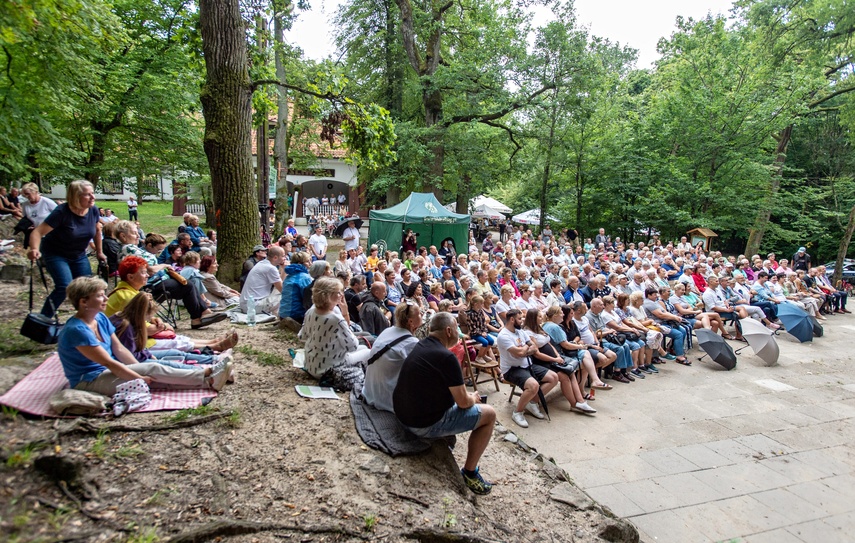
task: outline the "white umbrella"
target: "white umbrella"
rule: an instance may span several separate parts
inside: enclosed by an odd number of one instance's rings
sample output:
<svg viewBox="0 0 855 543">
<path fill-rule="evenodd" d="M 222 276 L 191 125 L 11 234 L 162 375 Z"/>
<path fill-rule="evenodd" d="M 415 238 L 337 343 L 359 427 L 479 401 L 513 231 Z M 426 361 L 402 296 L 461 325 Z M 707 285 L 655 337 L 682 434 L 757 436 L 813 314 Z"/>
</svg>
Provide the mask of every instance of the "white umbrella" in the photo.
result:
<svg viewBox="0 0 855 543">
<path fill-rule="evenodd" d="M 512 217 L 512 221 L 523 224 L 540 224 L 541 210 L 537 208 L 519 214 Z M 547 221 L 557 221 L 557 218 L 547 214 Z"/>
<path fill-rule="evenodd" d="M 472 209 L 476 208 L 482 205 L 486 205 L 495 210 L 505 214 L 510 214 L 513 210 L 499 201 L 484 195 L 480 195 L 470 200 L 469 204 Z"/>
<path fill-rule="evenodd" d="M 498 211 L 486 205 L 482 205 L 476 206 L 471 215 L 474 218 L 499 219 L 505 219 L 504 215 Z"/>
</svg>

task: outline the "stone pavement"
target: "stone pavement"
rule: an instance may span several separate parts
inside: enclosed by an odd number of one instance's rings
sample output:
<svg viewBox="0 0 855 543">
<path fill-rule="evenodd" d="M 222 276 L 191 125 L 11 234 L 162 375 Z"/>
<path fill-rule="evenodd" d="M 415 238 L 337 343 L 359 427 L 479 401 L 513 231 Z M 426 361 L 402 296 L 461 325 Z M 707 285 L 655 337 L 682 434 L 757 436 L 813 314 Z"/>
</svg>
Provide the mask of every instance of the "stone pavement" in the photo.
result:
<svg viewBox="0 0 855 543">
<path fill-rule="evenodd" d="M 637 526 L 643 541 L 685 543 L 716 541 L 761 543 L 818 542 L 855 542 L 855 383 L 853 342 L 855 315 L 835 315 L 826 320 L 825 336 L 803 345 L 783 331 L 777 339 L 781 353 L 778 366 L 768 367 L 747 348 L 740 354 L 737 368 L 728 372 L 708 359 L 698 362 L 701 353 L 696 347 L 689 354 L 694 366 L 686 367 L 671 362 L 659 367 L 660 373 L 627 385 L 611 381 L 616 391 L 597 391 L 596 415 L 589 416 L 568 412 L 569 405 L 560 395 L 550 394 L 551 423 L 528 416 L 530 429 L 521 429 L 511 421 L 507 392 L 491 395 L 502 423 L 547 457 L 553 457 L 590 496 Z M 744 344 L 730 342 L 735 349 Z"/>
</svg>

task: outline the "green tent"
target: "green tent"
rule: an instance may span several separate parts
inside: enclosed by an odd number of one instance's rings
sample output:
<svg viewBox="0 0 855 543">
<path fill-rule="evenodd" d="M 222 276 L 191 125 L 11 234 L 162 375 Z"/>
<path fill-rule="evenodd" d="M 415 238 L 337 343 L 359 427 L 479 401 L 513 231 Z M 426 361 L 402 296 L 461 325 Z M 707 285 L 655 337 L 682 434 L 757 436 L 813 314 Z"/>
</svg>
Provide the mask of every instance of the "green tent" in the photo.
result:
<svg viewBox="0 0 855 543">
<path fill-rule="evenodd" d="M 406 200 L 390 208 L 382 210 L 373 210 L 369 212 L 369 245 L 376 243 L 382 252 L 387 250 L 399 251 L 403 240 L 403 232 L 408 228 L 419 234 L 419 246 L 435 245 L 438 249 L 444 239 L 452 238 L 456 252 L 468 253 L 468 230 L 471 216 L 451 212 L 441 205 L 432 193 L 411 193 Z"/>
</svg>

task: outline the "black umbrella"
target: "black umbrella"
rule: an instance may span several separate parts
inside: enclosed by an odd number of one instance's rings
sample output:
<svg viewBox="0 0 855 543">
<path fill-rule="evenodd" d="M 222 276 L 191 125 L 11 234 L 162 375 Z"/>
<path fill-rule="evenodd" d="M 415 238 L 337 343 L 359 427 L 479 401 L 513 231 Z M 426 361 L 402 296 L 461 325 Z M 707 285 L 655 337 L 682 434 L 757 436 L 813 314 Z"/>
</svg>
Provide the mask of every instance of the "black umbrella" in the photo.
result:
<svg viewBox="0 0 855 543">
<path fill-rule="evenodd" d="M 814 337 L 822 337 L 824 333 L 823 327 L 815 317 L 810 316 L 810 320 L 812 324 L 813 332 Z"/>
<path fill-rule="evenodd" d="M 538 387 L 537 394 L 544 412 L 547 417 L 547 419 L 551 421 L 545 396 L 540 387 L 540 382 Z M 529 358 L 529 370 L 533 378 L 537 379 L 534 374 L 532 367 L 531 361 Z"/>
<path fill-rule="evenodd" d="M 700 348 L 716 362 L 728 370 L 733 369 L 737 363 L 737 357 L 730 345 L 720 336 L 711 330 L 702 328 L 695 331 Z"/>
<path fill-rule="evenodd" d="M 334 233 L 337 237 L 342 237 L 345 229 L 348 228 L 348 222 L 353 221 L 357 229 L 361 229 L 363 225 L 363 220 L 358 217 L 350 217 L 344 219 L 336 225 Z"/>
</svg>

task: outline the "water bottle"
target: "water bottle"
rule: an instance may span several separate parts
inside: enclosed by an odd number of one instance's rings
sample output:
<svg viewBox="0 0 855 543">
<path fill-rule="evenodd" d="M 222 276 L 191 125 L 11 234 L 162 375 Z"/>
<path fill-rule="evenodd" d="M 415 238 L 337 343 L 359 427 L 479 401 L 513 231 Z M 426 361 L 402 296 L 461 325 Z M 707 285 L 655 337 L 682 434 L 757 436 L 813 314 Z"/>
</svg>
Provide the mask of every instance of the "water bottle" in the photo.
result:
<svg viewBox="0 0 855 543">
<path fill-rule="evenodd" d="M 247 326 L 251 327 L 255 326 L 256 322 L 256 302 L 252 296 L 247 297 Z"/>
</svg>

